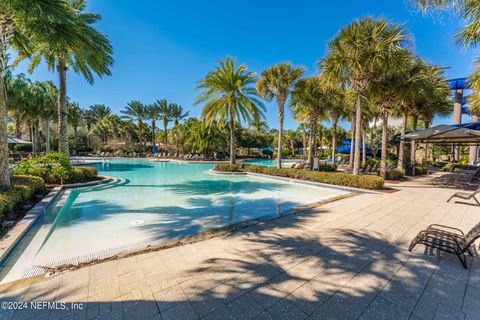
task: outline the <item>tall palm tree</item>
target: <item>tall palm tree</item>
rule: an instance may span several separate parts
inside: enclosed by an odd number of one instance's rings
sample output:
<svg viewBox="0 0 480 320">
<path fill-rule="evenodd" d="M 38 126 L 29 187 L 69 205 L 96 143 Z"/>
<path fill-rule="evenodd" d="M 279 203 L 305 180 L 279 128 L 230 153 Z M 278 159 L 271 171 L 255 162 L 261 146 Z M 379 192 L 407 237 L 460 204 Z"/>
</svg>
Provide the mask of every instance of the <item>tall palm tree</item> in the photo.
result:
<svg viewBox="0 0 480 320">
<path fill-rule="evenodd" d="M 152 138 L 151 142 L 153 147 L 156 143 L 155 137 L 156 131 L 156 122 L 161 116 L 161 110 L 158 104 L 155 103 L 150 105 L 145 106 L 146 118 L 151 120 L 152 130 Z"/>
<path fill-rule="evenodd" d="M 326 111 L 329 117 L 332 124 L 332 154 L 331 152 L 332 161 L 334 161 L 336 156 L 337 140 L 337 131 L 338 123 L 341 119 L 347 115 L 347 109 L 345 101 L 345 92 L 343 88 L 333 87 L 330 91 L 330 95 L 329 104 L 325 107 L 328 107 Z"/>
<path fill-rule="evenodd" d="M 227 57 L 225 60 L 221 61 L 214 71 L 209 72 L 204 79 L 200 80 L 198 85 L 197 90 L 203 90 L 197 98 L 196 104 L 205 103 L 202 112 L 201 116 L 209 126 L 217 122 L 220 127 L 228 121 L 230 132 L 230 163 L 235 164 L 235 124 L 243 121 L 249 121 L 263 117 L 263 113 L 265 109 L 264 105 L 257 97 L 254 85 L 256 81 L 255 73 L 248 71 L 247 66 L 243 64 L 237 66 L 234 59 Z"/>
<path fill-rule="evenodd" d="M 166 100 L 167 99 L 163 99 L 161 100 L 157 100 L 156 105 L 158 106 L 159 110 L 159 118 L 162 122 L 164 129 L 164 141 L 165 147 L 167 147 L 168 141 L 168 133 L 167 128 L 170 121 L 172 120 L 171 111 L 174 104 L 170 103 L 169 105 Z"/>
<path fill-rule="evenodd" d="M 173 132 L 175 139 L 176 152 L 179 148 L 178 134 L 178 130 L 176 130 L 181 120 L 183 120 L 189 116 L 190 111 L 188 111 L 184 112 L 183 107 L 177 104 L 172 104 L 170 111 L 170 114 L 172 118 L 174 124 L 174 128 Z"/>
<path fill-rule="evenodd" d="M 299 78 L 302 77 L 305 71 L 303 67 L 294 67 L 289 63 L 281 63 L 270 67 L 263 71 L 257 83 L 256 88 L 257 91 L 260 96 L 268 101 L 275 99 L 278 107 L 278 122 L 279 120 L 277 155 L 277 167 L 281 169 L 282 149 L 282 139 L 284 115 L 284 107 L 292 87 Z"/>
<path fill-rule="evenodd" d="M 36 1 L 26 0 L 4 0 L 0 5 L 0 73 L 2 76 L 0 78 L 0 187 L 10 187 L 10 179 L 8 162 L 7 125 L 7 100 L 4 75 L 8 70 L 9 50 L 13 49 L 17 51 L 29 52 L 30 48 L 30 41 L 32 37 L 39 38 L 43 38 L 47 36 L 59 21 L 68 21 L 70 18 L 70 14 L 65 6 L 65 2 L 60 0 L 40 0 Z"/>
<path fill-rule="evenodd" d="M 175 126 L 179 125 L 180 121 L 188 117 L 190 111 L 188 111 L 184 112 L 183 108 L 181 105 L 175 104 L 171 104 L 170 113 L 170 114 Z"/>
<path fill-rule="evenodd" d="M 314 76 L 307 78 L 298 80 L 294 87 L 292 94 L 291 102 L 294 118 L 299 121 L 309 121 L 309 150 L 308 157 L 311 168 L 313 166 L 313 159 L 315 155 L 316 147 L 316 134 L 319 121 L 325 117 L 326 103 L 327 102 L 329 93 L 319 76 Z"/>
<path fill-rule="evenodd" d="M 79 106 L 78 103 L 69 103 L 68 106 L 66 114 L 67 114 L 67 121 L 69 125 L 73 128 L 74 134 L 74 148 L 75 152 L 77 151 L 78 147 L 78 128 L 80 125 L 83 119 L 83 115 L 82 110 Z"/>
<path fill-rule="evenodd" d="M 353 174 L 358 176 L 360 165 L 360 139 L 362 112 L 362 97 L 364 97 L 374 78 L 375 73 L 378 69 L 389 68 L 398 52 L 402 50 L 402 45 L 406 37 L 401 27 L 382 19 L 373 19 L 368 17 L 361 20 L 357 20 L 348 26 L 340 30 L 338 34 L 333 40 L 329 42 L 328 54 L 319 64 L 320 68 L 331 83 L 340 83 L 348 85 L 356 93 L 355 128 L 355 145 Z"/>
<path fill-rule="evenodd" d="M 42 37 L 37 37 L 32 40 L 33 46 L 33 53 L 25 52 L 18 57 L 17 62 L 25 58 L 30 58 L 29 72 L 33 71 L 44 58 L 49 69 L 57 72 L 59 77 L 58 118 L 59 151 L 68 155 L 68 143 L 65 118 L 66 114 L 67 98 L 66 80 L 68 68 L 76 73 L 80 73 L 90 84 L 94 84 L 94 74 L 101 76 L 111 74 L 110 68 L 113 64 L 112 49 L 108 38 L 94 28 L 93 24 L 101 19 L 100 15 L 84 12 L 87 3 L 83 0 L 67 1 L 69 7 L 69 11 L 72 18 L 67 22 L 59 22 L 50 33 L 48 38 Z M 64 39 L 69 39 L 68 43 Z"/>
<path fill-rule="evenodd" d="M 124 117 L 132 120 L 136 120 L 137 122 L 138 130 L 138 134 L 142 152 L 144 151 L 143 138 L 143 120 L 147 118 L 145 106 L 139 101 L 138 100 L 134 100 L 127 104 L 127 105 L 124 110 L 121 111 L 122 114 L 124 114 Z"/>
<path fill-rule="evenodd" d="M 111 115 L 111 108 L 103 104 L 93 104 L 95 105 L 91 105 L 88 110 L 91 112 L 91 115 L 94 122 L 100 121 L 102 119 L 107 116 Z"/>
<path fill-rule="evenodd" d="M 395 67 L 381 70 L 377 75 L 376 79 L 372 84 L 369 93 L 369 99 L 379 113 L 382 123 L 381 151 L 380 170 L 380 176 L 386 179 L 387 168 L 388 144 L 388 120 L 391 114 L 395 115 L 399 100 L 399 92 L 402 91 L 408 80 L 408 71 L 410 70 L 414 57 L 409 51 L 405 50 L 398 53 L 397 63 Z"/>
</svg>

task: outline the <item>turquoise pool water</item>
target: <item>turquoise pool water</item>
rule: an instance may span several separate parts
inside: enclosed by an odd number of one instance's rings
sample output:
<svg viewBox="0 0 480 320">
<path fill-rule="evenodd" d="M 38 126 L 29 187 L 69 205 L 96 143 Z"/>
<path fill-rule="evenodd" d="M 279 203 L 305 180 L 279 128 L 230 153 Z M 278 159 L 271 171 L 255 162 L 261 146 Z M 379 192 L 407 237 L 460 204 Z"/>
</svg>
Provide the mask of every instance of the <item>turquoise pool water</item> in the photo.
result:
<svg viewBox="0 0 480 320">
<path fill-rule="evenodd" d="M 259 159 L 260 160 L 254 159 L 256 160 L 246 160 L 241 163 L 245 163 L 258 165 L 269 166 L 276 166 L 277 161 L 276 160 L 276 159 L 267 160 Z M 282 162 L 283 165 L 288 164 L 292 164 L 296 162 L 298 160 L 295 160 L 283 159 Z"/>
<path fill-rule="evenodd" d="M 79 256 L 95 258 L 96 253 L 155 242 L 159 242 L 194 234 L 211 229 L 257 218 L 280 215 L 297 206 L 344 194 L 346 191 L 259 177 L 215 175 L 208 171 L 214 166 L 209 164 L 182 163 L 111 159 L 95 166 L 101 175 L 106 175 L 118 178 L 117 182 L 94 187 L 72 190 L 52 224 L 47 236 L 33 261 L 34 265 L 47 265 L 53 261 L 64 262 Z"/>
</svg>

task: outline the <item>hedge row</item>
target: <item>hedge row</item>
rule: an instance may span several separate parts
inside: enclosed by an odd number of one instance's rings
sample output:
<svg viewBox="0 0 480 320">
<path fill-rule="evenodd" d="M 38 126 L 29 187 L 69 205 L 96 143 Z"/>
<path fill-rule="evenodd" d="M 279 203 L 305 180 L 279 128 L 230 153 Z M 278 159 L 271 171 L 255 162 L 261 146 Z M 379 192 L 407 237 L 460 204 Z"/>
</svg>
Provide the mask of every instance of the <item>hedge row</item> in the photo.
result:
<svg viewBox="0 0 480 320">
<path fill-rule="evenodd" d="M 233 164 L 221 163 L 222 164 L 217 164 L 214 168 L 215 171 L 226 172 L 237 172 L 241 171 L 241 165 L 237 164 Z"/>
<path fill-rule="evenodd" d="M 30 198 L 34 194 L 39 191 L 43 190 L 45 186 L 43 181 L 40 177 L 18 175 L 11 177 L 11 185 L 10 189 L 6 190 L 0 190 L 0 220 L 3 219 L 6 214 L 13 210 L 14 207 L 20 203 Z"/>
<path fill-rule="evenodd" d="M 13 171 L 13 174 L 20 175 L 30 175 L 40 177 L 48 184 L 59 184 L 83 182 L 94 180 L 97 176 L 97 171 L 95 168 L 85 167 L 77 167 L 71 166 L 69 159 L 64 153 L 49 153 L 44 156 L 39 156 L 27 161 L 21 161 Z"/>
<path fill-rule="evenodd" d="M 357 175 L 357 176 L 350 174 L 338 172 L 325 172 L 302 170 L 298 169 L 282 168 L 269 167 L 257 165 L 243 164 L 239 166 L 243 171 L 263 174 L 281 177 L 291 178 L 341 186 L 368 189 L 378 189 L 383 187 L 384 183 L 383 178 L 376 176 Z M 217 165 L 214 170 L 222 171 L 220 165 Z"/>
</svg>

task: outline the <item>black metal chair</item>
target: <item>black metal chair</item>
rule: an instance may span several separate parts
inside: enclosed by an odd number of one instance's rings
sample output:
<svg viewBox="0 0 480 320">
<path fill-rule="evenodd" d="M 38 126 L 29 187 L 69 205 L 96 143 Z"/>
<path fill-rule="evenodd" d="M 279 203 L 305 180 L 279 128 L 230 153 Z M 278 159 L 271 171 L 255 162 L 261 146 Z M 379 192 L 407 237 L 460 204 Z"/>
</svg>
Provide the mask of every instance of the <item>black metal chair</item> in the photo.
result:
<svg viewBox="0 0 480 320">
<path fill-rule="evenodd" d="M 436 224 L 431 224 L 428 228 L 422 231 L 414 238 L 409 247 L 409 251 L 411 252 L 417 244 L 422 244 L 428 247 L 434 248 L 445 252 L 457 255 L 464 268 L 467 269 L 467 263 L 465 253 L 467 252 L 471 257 L 472 255 L 471 247 L 478 238 L 480 238 L 480 222 L 465 235 L 460 229 Z"/>
</svg>

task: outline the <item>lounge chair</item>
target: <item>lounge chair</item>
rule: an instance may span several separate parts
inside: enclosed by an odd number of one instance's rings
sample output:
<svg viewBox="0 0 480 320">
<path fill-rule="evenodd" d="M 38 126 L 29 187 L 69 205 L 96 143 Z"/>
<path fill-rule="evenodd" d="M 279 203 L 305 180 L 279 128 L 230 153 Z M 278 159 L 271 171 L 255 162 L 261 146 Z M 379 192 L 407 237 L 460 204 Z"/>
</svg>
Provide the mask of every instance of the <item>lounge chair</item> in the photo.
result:
<svg viewBox="0 0 480 320">
<path fill-rule="evenodd" d="M 428 247 L 434 248 L 445 252 L 457 255 L 464 268 L 467 269 L 467 263 L 465 253 L 468 252 L 468 254 L 472 256 L 471 247 L 478 238 L 480 238 L 480 223 L 479 223 L 469 231 L 466 235 L 459 229 L 447 226 L 435 224 L 430 225 L 429 227 L 418 234 L 411 243 L 408 250 L 411 252 L 417 244 L 422 244 Z"/>
<path fill-rule="evenodd" d="M 470 171 L 462 171 L 444 175 L 436 178 L 432 179 L 432 185 L 440 187 L 448 187 L 453 186 L 465 188 L 480 184 L 480 167 L 479 169 Z"/>
<path fill-rule="evenodd" d="M 472 199 L 477 203 L 472 203 L 460 201 L 455 201 L 455 203 L 465 204 L 470 205 L 476 206 L 480 206 L 480 202 L 479 201 L 475 196 L 479 193 L 480 193 L 480 187 L 473 192 L 467 193 L 469 192 L 456 192 L 446 201 L 449 202 L 454 198 L 458 198 L 464 200 L 472 200 Z"/>
</svg>

